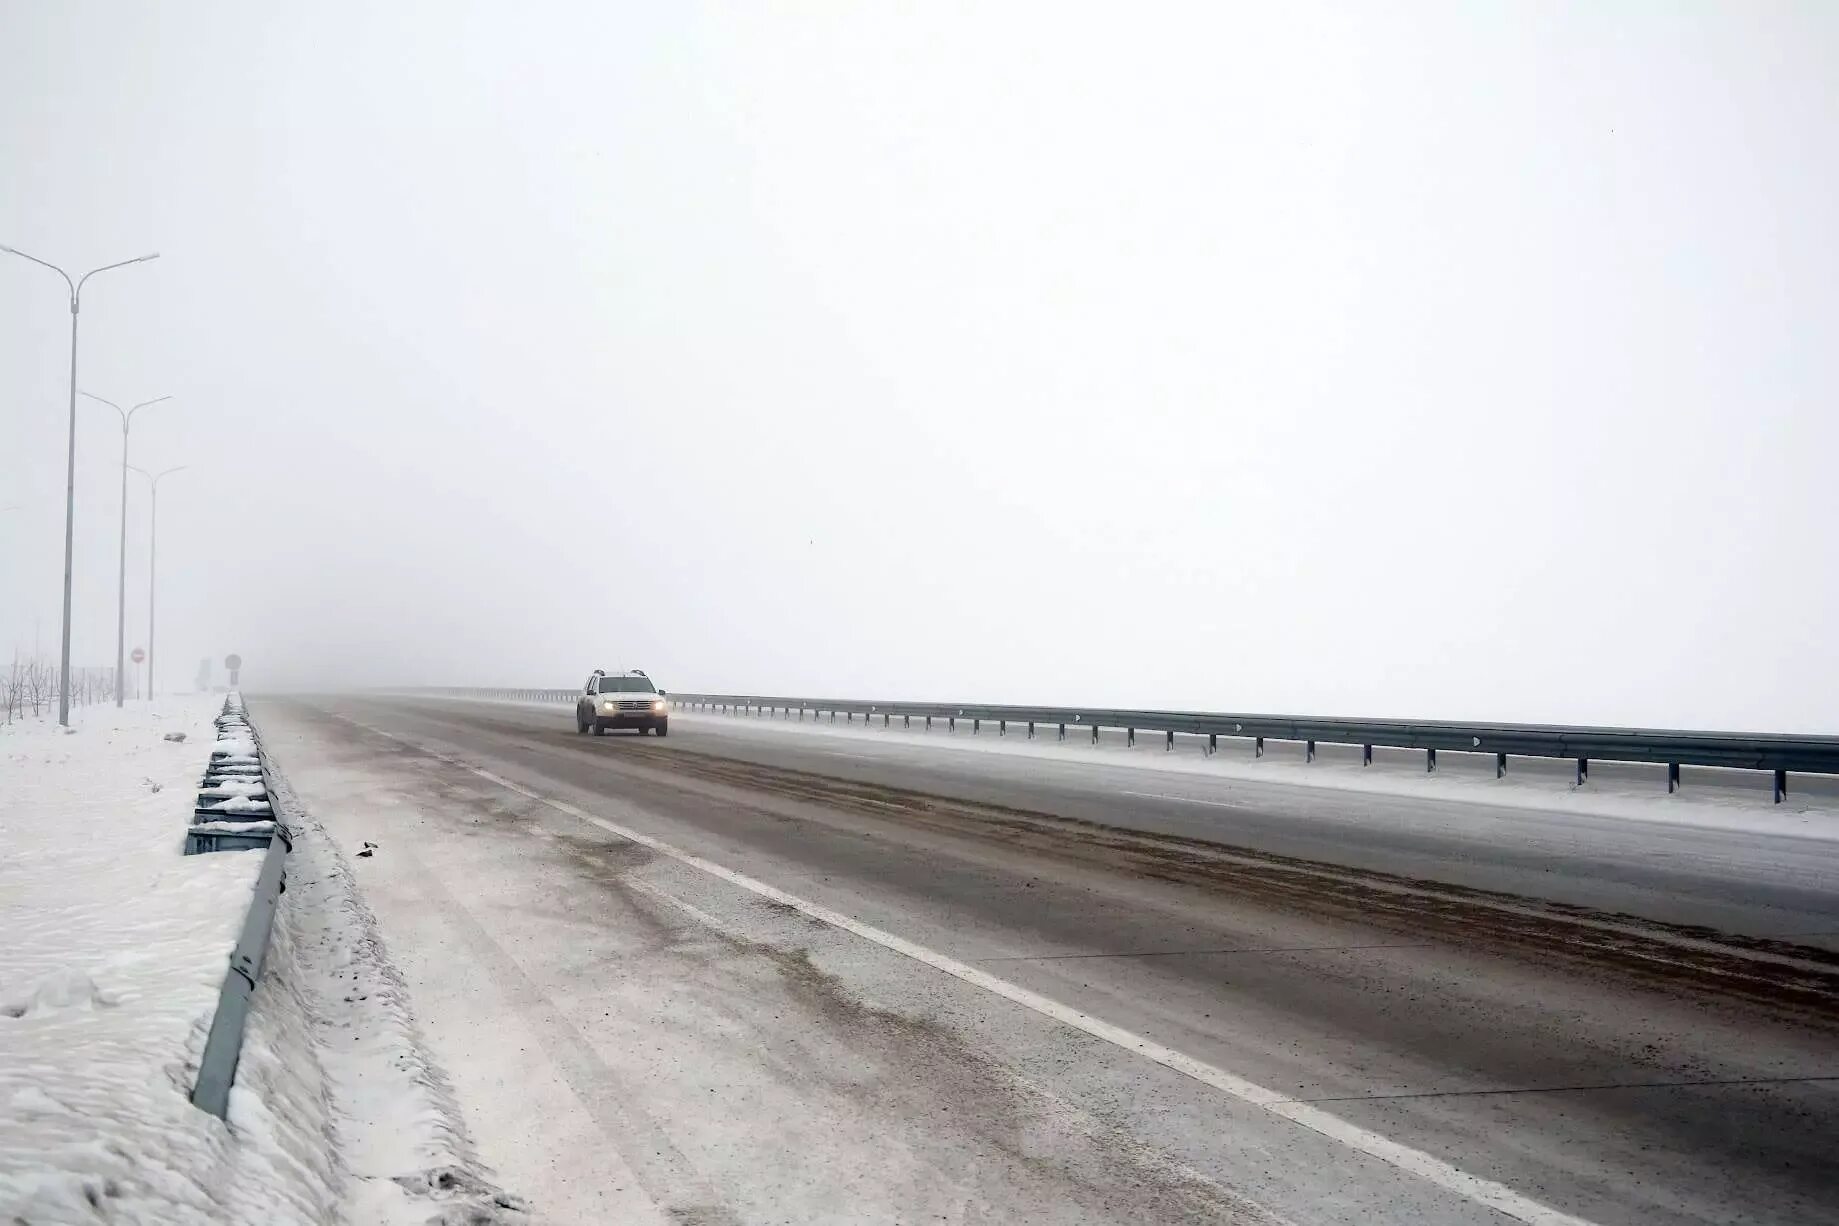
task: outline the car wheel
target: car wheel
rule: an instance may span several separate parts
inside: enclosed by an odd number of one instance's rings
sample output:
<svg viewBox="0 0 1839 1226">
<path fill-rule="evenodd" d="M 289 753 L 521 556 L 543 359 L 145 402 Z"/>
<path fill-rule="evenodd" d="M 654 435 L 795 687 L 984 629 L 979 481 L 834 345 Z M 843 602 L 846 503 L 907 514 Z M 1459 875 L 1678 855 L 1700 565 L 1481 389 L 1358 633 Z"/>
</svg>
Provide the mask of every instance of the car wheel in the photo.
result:
<svg viewBox="0 0 1839 1226">
<path fill-rule="evenodd" d="M 594 721 L 592 730 L 594 736 L 603 736 L 606 730 L 604 726 L 599 720 Z"/>
<path fill-rule="evenodd" d="M 659 722 L 654 729 L 656 735 L 661 738 L 666 736 L 668 732 L 668 722 Z"/>
<path fill-rule="evenodd" d="M 577 735 L 585 734 L 588 730 L 587 722 L 582 718 L 579 711 L 577 711 Z"/>
</svg>

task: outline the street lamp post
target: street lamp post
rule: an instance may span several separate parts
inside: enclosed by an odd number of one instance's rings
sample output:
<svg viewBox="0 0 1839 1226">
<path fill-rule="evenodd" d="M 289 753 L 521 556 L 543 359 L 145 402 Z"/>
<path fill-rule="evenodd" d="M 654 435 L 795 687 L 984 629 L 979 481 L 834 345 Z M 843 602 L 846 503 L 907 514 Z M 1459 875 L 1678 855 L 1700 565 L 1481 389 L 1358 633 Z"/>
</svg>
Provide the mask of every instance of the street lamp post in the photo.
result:
<svg viewBox="0 0 1839 1226">
<path fill-rule="evenodd" d="M 118 709 L 123 705 L 125 682 L 125 553 L 127 516 L 127 487 L 129 432 L 133 415 L 141 409 L 172 399 L 170 395 L 137 404 L 126 410 L 110 401 L 84 391 L 80 395 L 111 407 L 116 411 L 121 420 L 123 438 L 120 502 L 120 524 L 118 578 L 118 641 L 117 648 L 116 697 Z"/>
<path fill-rule="evenodd" d="M 67 466 L 67 493 L 61 658 L 60 667 L 60 725 L 69 726 L 71 617 L 74 532 L 74 492 L 76 425 L 76 394 L 78 321 L 82 288 L 89 278 L 102 272 L 159 258 L 157 252 L 93 269 L 74 281 L 62 268 L 9 246 L 0 243 L 0 251 L 15 255 L 56 272 L 65 280 L 69 294 L 71 328 Z"/>
<path fill-rule="evenodd" d="M 155 597 L 157 534 L 157 492 L 159 481 L 164 477 L 187 467 L 183 465 L 166 469 L 155 475 L 132 465 L 132 469 L 150 480 L 150 540 L 149 563 L 149 630 L 147 646 L 147 697 L 151 701 L 155 693 L 154 681 L 156 612 Z"/>
</svg>

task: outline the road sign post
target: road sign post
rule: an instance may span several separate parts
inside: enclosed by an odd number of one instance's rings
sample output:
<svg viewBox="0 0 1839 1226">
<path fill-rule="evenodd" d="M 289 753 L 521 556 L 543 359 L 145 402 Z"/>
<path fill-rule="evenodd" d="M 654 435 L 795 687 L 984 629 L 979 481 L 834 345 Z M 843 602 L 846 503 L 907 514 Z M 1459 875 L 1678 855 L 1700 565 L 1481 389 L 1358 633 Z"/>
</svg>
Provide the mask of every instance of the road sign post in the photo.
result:
<svg viewBox="0 0 1839 1226">
<path fill-rule="evenodd" d="M 233 689 L 239 685 L 239 674 L 242 663 L 240 655 L 232 654 L 226 657 L 224 665 L 229 672 L 229 686 Z"/>
</svg>

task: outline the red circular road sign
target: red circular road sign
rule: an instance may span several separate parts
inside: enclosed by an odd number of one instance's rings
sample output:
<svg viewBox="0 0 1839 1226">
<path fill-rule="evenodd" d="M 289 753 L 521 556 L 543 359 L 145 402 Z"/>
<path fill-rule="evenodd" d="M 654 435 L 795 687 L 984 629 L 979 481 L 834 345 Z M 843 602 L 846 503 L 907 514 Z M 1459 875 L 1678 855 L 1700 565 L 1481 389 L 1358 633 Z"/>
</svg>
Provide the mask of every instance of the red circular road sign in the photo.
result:
<svg viewBox="0 0 1839 1226">
<path fill-rule="evenodd" d="M 240 655 L 233 654 L 226 657 L 225 662 L 225 667 L 230 670 L 235 671 L 240 669 L 242 662 Z"/>
<path fill-rule="evenodd" d="M 136 647 L 131 653 L 130 657 L 133 662 L 137 664 L 144 662 L 145 658 L 145 653 L 142 648 Z"/>
</svg>

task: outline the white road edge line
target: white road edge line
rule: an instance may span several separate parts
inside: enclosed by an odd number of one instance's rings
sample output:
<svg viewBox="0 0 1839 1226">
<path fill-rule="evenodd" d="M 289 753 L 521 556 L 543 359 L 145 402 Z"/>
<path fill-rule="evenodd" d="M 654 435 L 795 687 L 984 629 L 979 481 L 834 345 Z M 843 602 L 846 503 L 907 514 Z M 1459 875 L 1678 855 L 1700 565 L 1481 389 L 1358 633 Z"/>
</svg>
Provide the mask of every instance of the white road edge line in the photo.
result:
<svg viewBox="0 0 1839 1226">
<path fill-rule="evenodd" d="M 701 927 L 712 929 L 718 932 L 726 930 L 727 926 L 716 917 L 698 908 L 673 894 L 635 879 L 628 879 L 626 884 L 629 888 L 655 898 L 666 904 L 687 914 Z"/>
<path fill-rule="evenodd" d="M 1157 799 L 1218 808 L 1239 808 L 1246 807 L 1241 804 L 1230 802 L 1219 802 L 1178 795 L 1132 791 L 1123 791 L 1121 795 L 1143 798 Z"/>
<path fill-rule="evenodd" d="M 1463 1198 L 1533 1226 L 1597 1226 L 1588 1220 L 1564 1213 L 1491 1180 L 1469 1174 L 1439 1158 L 1361 1127 L 1313 1104 L 1294 1099 L 977 968 L 683 850 L 661 840 L 534 791 L 505 778 L 376 727 L 349 720 L 366 731 L 407 745 L 489 782 L 748 891 L 919 962 L 1080 1031 L 1179 1072 L 1232 1097 L 1286 1119 Z"/>
</svg>

